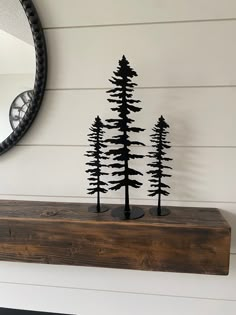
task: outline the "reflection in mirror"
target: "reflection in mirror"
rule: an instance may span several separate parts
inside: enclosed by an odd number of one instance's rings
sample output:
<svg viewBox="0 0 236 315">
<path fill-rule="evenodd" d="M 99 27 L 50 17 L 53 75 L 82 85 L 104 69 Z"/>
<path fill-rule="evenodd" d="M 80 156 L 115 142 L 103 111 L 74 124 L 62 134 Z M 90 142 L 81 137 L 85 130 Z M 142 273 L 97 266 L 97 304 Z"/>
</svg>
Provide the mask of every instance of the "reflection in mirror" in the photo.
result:
<svg viewBox="0 0 236 315">
<path fill-rule="evenodd" d="M 0 0 L 0 83 L 0 142 L 6 139 L 18 125 L 27 110 L 31 100 L 34 86 L 36 69 L 36 62 L 35 51 L 32 33 L 29 23 L 24 10 L 19 0 Z"/>
</svg>

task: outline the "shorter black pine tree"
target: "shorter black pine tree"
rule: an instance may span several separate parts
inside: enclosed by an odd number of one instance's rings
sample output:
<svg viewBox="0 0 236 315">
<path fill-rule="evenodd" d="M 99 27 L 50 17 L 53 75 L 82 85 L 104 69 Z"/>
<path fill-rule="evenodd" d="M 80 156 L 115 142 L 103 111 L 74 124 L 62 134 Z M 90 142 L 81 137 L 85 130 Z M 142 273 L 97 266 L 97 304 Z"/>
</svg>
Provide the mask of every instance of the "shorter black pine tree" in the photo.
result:
<svg viewBox="0 0 236 315">
<path fill-rule="evenodd" d="M 95 212 L 104 212 L 108 210 L 109 207 L 101 206 L 100 201 L 100 193 L 107 193 L 107 189 L 104 187 L 108 184 L 101 180 L 101 176 L 109 174 L 102 171 L 102 168 L 106 166 L 101 161 L 109 158 L 101 151 L 107 147 L 104 143 L 103 137 L 105 132 L 103 131 L 104 126 L 99 116 L 96 116 L 95 120 L 90 129 L 91 133 L 88 135 L 90 144 L 90 146 L 94 149 L 86 152 L 85 156 L 93 158 L 92 161 L 85 163 L 92 167 L 85 172 L 90 173 L 90 177 L 88 179 L 90 182 L 90 186 L 95 186 L 88 189 L 88 194 L 97 194 L 97 203 L 96 207 L 91 207 L 88 211 Z"/>
<path fill-rule="evenodd" d="M 149 152 L 148 158 L 149 157 L 156 160 L 148 165 L 154 170 L 150 170 L 146 173 L 151 174 L 151 178 L 150 180 L 152 189 L 149 190 L 149 196 L 153 197 L 158 195 L 158 206 L 153 209 L 151 209 L 151 213 L 158 216 L 165 215 L 169 214 L 169 210 L 161 207 L 161 195 L 168 196 L 169 192 L 165 190 L 171 187 L 161 181 L 163 177 L 171 177 L 171 175 L 165 173 L 163 169 L 172 169 L 172 168 L 163 164 L 165 162 L 171 161 L 171 158 L 166 157 L 165 149 L 169 149 L 170 147 L 169 143 L 166 139 L 168 133 L 167 129 L 169 126 L 166 122 L 163 116 L 161 116 L 156 124 L 152 130 L 154 132 L 151 136 L 151 140 L 154 144 L 151 146 L 155 148 L 155 152 Z"/>
</svg>

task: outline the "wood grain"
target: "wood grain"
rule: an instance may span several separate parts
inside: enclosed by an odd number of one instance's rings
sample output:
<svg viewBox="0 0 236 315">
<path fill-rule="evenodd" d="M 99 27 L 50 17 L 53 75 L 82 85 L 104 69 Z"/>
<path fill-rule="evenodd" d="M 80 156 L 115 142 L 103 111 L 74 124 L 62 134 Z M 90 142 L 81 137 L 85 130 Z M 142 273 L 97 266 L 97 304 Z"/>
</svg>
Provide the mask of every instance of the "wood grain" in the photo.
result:
<svg viewBox="0 0 236 315">
<path fill-rule="evenodd" d="M 171 207 L 171 216 L 161 218 L 153 217 L 149 214 L 150 206 L 141 206 L 145 211 L 145 216 L 141 219 L 134 221 L 118 221 L 111 217 L 110 212 L 99 214 L 88 213 L 89 204 L 32 202 L 27 201 L 0 201 L 0 259 L 8 261 L 21 261 L 54 264 L 61 264 L 106 267 L 145 270 L 153 270 L 228 275 L 229 263 L 230 237 L 230 227 L 217 209 L 199 208 L 185 208 Z M 109 205 L 111 210 L 118 205 Z"/>
</svg>

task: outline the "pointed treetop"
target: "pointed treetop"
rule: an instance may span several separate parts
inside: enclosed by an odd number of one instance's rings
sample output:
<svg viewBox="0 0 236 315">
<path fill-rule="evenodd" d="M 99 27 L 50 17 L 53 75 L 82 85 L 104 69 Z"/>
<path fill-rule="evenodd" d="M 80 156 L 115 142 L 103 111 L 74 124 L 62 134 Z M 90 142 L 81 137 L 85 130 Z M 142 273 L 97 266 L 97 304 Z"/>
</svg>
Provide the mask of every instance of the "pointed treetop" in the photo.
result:
<svg viewBox="0 0 236 315">
<path fill-rule="evenodd" d="M 103 124 L 101 119 L 98 114 L 95 119 L 94 126 L 97 127 L 103 127 Z"/>
<path fill-rule="evenodd" d="M 129 65 L 129 62 L 126 58 L 124 54 L 121 59 L 120 61 L 119 59 L 119 64 L 121 64 L 126 65 L 124 64 Z"/>
<path fill-rule="evenodd" d="M 122 77 L 127 76 L 131 78 L 138 75 L 137 74 L 135 70 L 134 72 L 134 69 L 130 67 L 129 62 L 126 58 L 125 55 L 123 55 L 121 60 L 119 60 L 119 65 L 117 71 L 114 71 L 114 74 Z"/>
<path fill-rule="evenodd" d="M 95 119 L 96 122 L 101 122 L 101 120 L 98 114 Z"/>
<path fill-rule="evenodd" d="M 162 115 L 160 117 L 157 125 L 160 126 L 167 128 L 169 127 L 169 126 Z"/>
</svg>

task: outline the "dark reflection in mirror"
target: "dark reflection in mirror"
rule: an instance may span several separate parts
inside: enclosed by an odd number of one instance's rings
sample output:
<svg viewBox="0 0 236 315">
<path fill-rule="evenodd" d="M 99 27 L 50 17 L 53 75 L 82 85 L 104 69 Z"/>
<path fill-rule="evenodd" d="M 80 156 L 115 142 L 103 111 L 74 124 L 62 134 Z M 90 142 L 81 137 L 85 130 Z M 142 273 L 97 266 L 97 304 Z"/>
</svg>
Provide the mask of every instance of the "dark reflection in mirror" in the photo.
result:
<svg viewBox="0 0 236 315">
<path fill-rule="evenodd" d="M 21 121 L 25 115 L 32 101 L 33 97 L 33 90 L 30 90 L 28 91 L 23 92 L 19 95 L 18 95 L 12 103 L 10 109 L 9 114 L 9 118 L 12 129 L 13 130 L 15 130 L 18 126 Z"/>
</svg>

